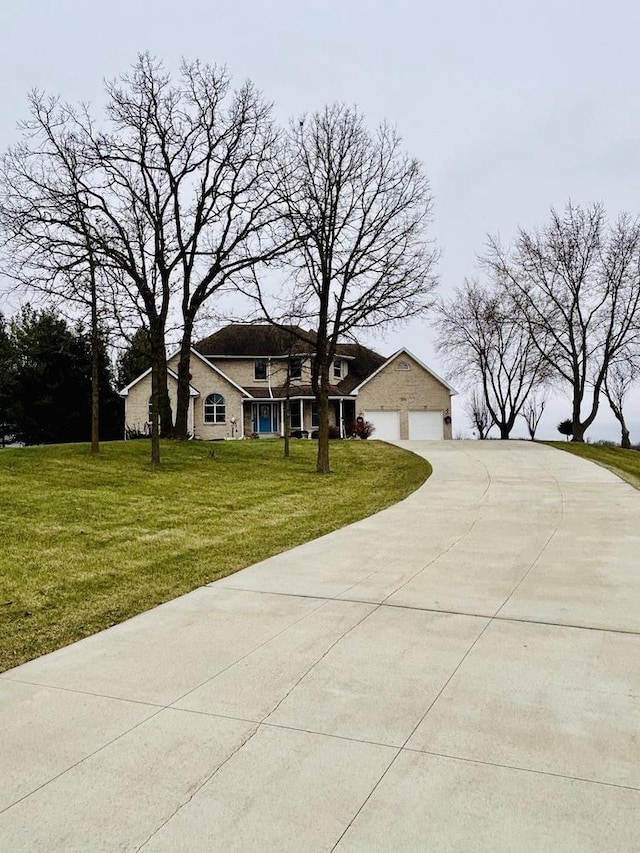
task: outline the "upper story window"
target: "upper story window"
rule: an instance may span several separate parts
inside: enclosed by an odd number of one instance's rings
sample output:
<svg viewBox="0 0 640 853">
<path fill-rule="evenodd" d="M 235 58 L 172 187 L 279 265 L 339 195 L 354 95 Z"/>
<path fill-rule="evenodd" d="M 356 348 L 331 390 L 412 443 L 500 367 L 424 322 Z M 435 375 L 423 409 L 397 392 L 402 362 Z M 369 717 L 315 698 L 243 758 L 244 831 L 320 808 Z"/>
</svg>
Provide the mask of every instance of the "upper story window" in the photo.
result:
<svg viewBox="0 0 640 853">
<path fill-rule="evenodd" d="M 401 371 L 409 371 L 411 368 L 409 363 L 405 361 L 399 361 L 396 365 L 396 370 Z"/>
<path fill-rule="evenodd" d="M 341 379 L 343 376 L 343 362 L 340 360 L 335 360 L 333 363 L 333 377 L 336 379 Z"/>
<path fill-rule="evenodd" d="M 258 359 L 254 361 L 254 380 L 266 380 L 267 378 L 268 364 L 267 359 Z"/>
<path fill-rule="evenodd" d="M 225 423 L 226 417 L 226 409 L 224 397 L 216 393 L 208 395 L 204 402 L 204 423 L 215 424 Z"/>
<path fill-rule="evenodd" d="M 290 360 L 290 379 L 301 379 L 302 375 L 302 365 L 303 359 L 299 357 L 292 357 Z"/>
</svg>

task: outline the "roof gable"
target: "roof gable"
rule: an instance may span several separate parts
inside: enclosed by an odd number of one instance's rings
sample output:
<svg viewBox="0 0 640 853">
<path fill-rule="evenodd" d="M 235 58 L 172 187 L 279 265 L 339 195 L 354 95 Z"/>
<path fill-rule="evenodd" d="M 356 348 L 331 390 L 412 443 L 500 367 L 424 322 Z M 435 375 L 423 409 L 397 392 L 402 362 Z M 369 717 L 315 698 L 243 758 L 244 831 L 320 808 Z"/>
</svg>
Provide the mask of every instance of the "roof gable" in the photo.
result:
<svg viewBox="0 0 640 853">
<path fill-rule="evenodd" d="M 417 364 L 427 373 L 443 385 L 449 391 L 452 396 L 458 393 L 450 384 L 431 369 L 406 348 L 401 348 L 387 359 L 373 372 L 368 376 L 357 386 L 353 389 L 352 393 L 357 394 L 360 389 L 369 382 L 397 358 L 401 355 L 404 354 L 413 360 Z"/>
<path fill-rule="evenodd" d="M 146 370 L 130 383 L 118 392 L 119 396 L 124 397 L 128 396 L 129 390 L 151 374 L 152 369 L 151 367 Z M 171 368 L 167 368 L 167 375 L 169 376 L 177 382 L 178 380 L 178 375 Z M 190 396 L 199 396 L 199 391 L 190 384 L 189 389 Z"/>
</svg>

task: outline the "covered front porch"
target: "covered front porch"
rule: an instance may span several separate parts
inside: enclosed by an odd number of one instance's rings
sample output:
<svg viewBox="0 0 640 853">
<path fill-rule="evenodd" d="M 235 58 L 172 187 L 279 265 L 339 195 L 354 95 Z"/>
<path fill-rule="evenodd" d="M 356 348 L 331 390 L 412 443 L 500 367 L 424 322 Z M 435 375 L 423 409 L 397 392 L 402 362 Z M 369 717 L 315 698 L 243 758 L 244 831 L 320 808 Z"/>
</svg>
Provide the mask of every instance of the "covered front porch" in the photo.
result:
<svg viewBox="0 0 640 853">
<path fill-rule="evenodd" d="M 244 436 L 284 437 L 285 415 L 287 401 L 290 407 L 290 435 L 294 437 L 312 437 L 319 424 L 317 403 L 314 398 L 302 397 L 293 397 L 288 400 L 282 399 L 248 400 L 244 402 Z M 356 420 L 355 398 L 343 397 L 329 397 L 329 424 L 339 428 L 341 438 L 347 437 L 351 424 Z"/>
</svg>

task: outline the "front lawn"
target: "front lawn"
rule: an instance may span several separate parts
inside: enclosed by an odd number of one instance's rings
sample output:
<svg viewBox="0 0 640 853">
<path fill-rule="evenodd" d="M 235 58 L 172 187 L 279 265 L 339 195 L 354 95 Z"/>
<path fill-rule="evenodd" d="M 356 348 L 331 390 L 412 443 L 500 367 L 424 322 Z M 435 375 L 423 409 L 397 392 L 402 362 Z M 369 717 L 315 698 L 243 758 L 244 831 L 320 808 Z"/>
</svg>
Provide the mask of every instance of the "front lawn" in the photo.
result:
<svg viewBox="0 0 640 853">
<path fill-rule="evenodd" d="M 584 443 L 562 442 L 544 442 L 560 449 L 566 451 L 604 466 L 636 488 L 640 490 L 640 452 L 636 450 L 630 450 Z"/>
<path fill-rule="evenodd" d="M 316 442 L 292 441 L 290 460 L 283 460 L 280 441 L 208 442 L 163 443 L 161 470 L 150 470 L 148 441 L 103 443 L 100 455 L 92 458 L 86 444 L 0 450 L 0 672 L 67 644 L 234 571 L 371 514 L 406 497 L 430 475 L 430 465 L 415 455 L 379 442 L 331 442 L 331 462 L 334 473 L 324 477 L 314 474 Z"/>
</svg>

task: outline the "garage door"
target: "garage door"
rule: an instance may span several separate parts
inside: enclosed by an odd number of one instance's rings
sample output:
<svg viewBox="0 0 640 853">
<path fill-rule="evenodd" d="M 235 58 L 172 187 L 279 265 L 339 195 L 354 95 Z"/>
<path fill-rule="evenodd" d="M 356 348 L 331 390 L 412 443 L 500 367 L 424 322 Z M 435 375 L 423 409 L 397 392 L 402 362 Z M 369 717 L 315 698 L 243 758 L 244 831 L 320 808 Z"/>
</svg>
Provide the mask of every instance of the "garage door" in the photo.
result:
<svg viewBox="0 0 640 853">
<path fill-rule="evenodd" d="M 364 419 L 371 422 L 375 427 L 375 432 L 370 436 L 374 439 L 393 441 L 399 440 L 400 436 L 400 429 L 399 412 L 395 411 L 384 411 L 375 410 L 364 412 Z"/>
<path fill-rule="evenodd" d="M 443 437 L 443 414 L 439 411 L 408 411 L 409 440 L 441 440 Z"/>
</svg>

